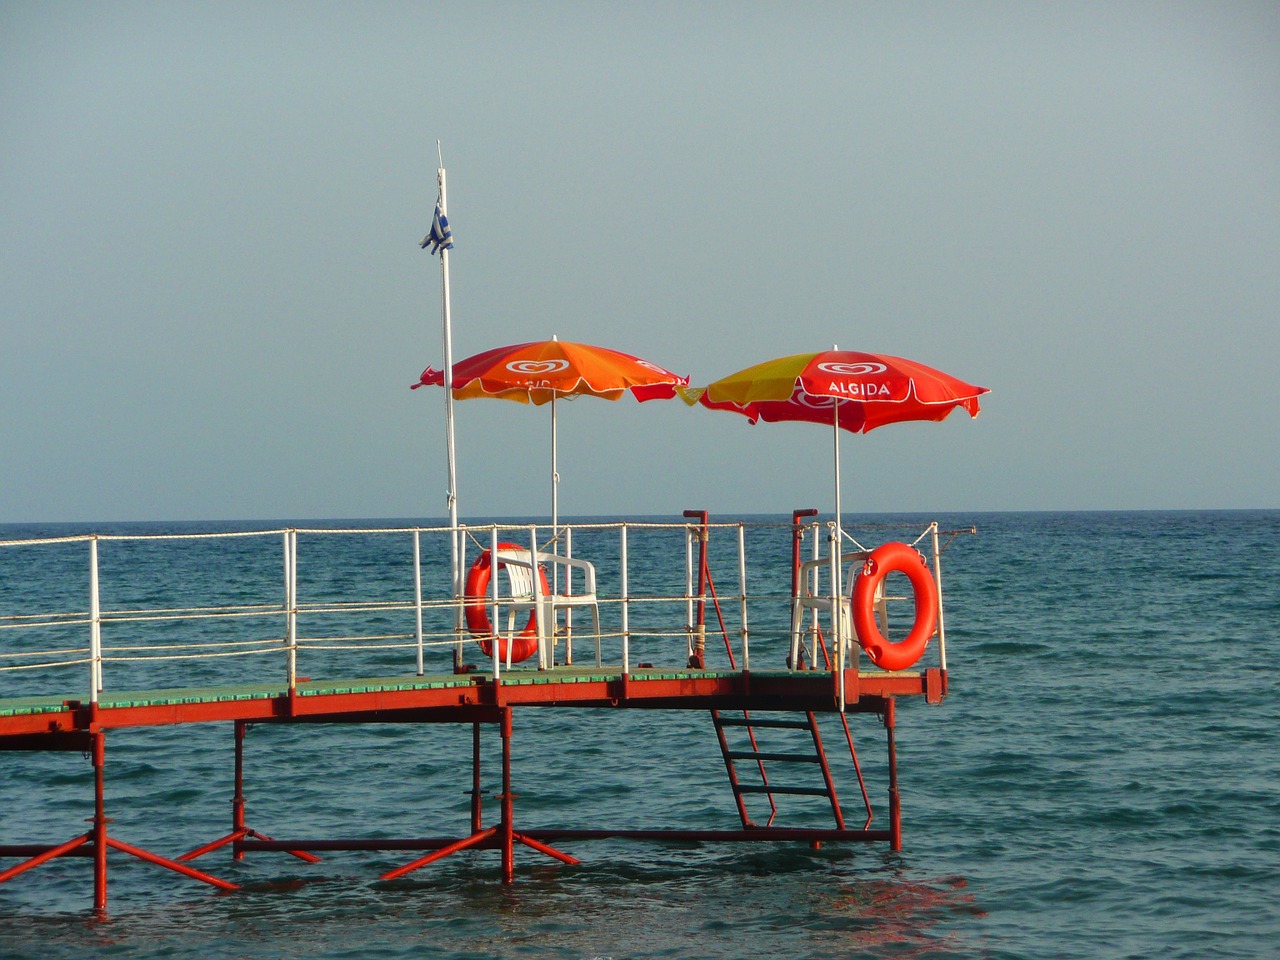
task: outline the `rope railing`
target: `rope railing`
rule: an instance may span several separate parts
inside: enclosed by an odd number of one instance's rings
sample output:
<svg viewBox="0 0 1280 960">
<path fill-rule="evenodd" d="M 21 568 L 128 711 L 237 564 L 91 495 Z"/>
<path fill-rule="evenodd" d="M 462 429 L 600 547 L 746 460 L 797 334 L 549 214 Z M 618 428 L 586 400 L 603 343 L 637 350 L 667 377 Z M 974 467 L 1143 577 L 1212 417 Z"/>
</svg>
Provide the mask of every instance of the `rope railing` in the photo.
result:
<svg viewBox="0 0 1280 960">
<path fill-rule="evenodd" d="M 464 659 L 476 658 L 496 678 L 507 666 L 492 643 L 493 657 L 462 654 L 472 636 L 464 612 L 480 602 L 492 613 L 511 601 L 497 594 L 480 598 L 453 595 L 449 542 L 457 533 L 465 543 L 462 566 L 500 542 L 577 553 L 594 568 L 597 629 L 580 606 L 550 607 L 529 616 L 550 618 L 539 657 L 571 659 L 571 644 L 592 644 L 591 659 L 630 669 L 633 660 L 684 665 L 697 641 L 700 655 L 708 632 L 723 636 L 730 669 L 749 669 L 755 641 L 778 638 L 776 667 L 782 668 L 794 631 L 787 550 L 797 528 L 820 537 L 828 524 L 778 521 L 670 522 L 643 520 L 562 524 L 554 539 L 548 524 L 500 523 L 446 526 L 289 527 L 247 531 L 135 534 L 115 533 L 0 540 L 0 581 L 39 583 L 40 550 L 56 550 L 60 589 L 79 570 L 90 595 L 89 610 L 35 611 L 5 609 L 6 595 L 0 591 L 0 698 L 67 691 L 35 684 L 39 674 L 88 665 L 91 701 L 105 689 L 271 680 L 282 667 L 290 684 L 301 674 L 340 677 L 381 675 L 407 669 L 399 653 L 415 650 L 417 674 L 429 671 L 425 655 L 455 654 L 453 665 L 439 660 L 431 672 L 448 673 Z M 693 571 L 698 542 L 717 572 L 705 582 L 725 588 L 717 596 L 697 593 Z M 963 530 L 942 532 L 933 524 L 911 541 L 914 546 L 933 536 L 933 560 Z M 243 623 L 275 619 L 280 632 L 246 638 Z M 694 626 L 694 610 L 709 610 L 714 599 L 720 623 Z M 216 663 L 264 659 L 276 666 L 222 669 Z M 208 662 L 198 675 L 164 667 L 177 662 Z M 66 631 L 85 630 L 86 644 L 67 643 Z M 39 643 L 51 631 L 61 634 L 56 644 Z M 86 543 L 89 557 L 72 549 Z"/>
<path fill-rule="evenodd" d="M 18 630 L 43 627 L 83 625 L 92 622 L 86 612 L 77 612 L 62 614 L 42 614 L 6 617 L 6 619 L 23 622 L 0 623 L 0 630 Z"/>
<path fill-rule="evenodd" d="M 82 657 L 75 659 L 67 660 L 45 661 L 28 664 L 12 664 L 5 666 L 0 666 L 0 672 L 10 672 L 57 668 L 87 664 L 92 662 L 91 658 Z M 40 656 L 49 656 L 50 652 L 44 652 Z"/>
<path fill-rule="evenodd" d="M 135 663 L 144 662 L 148 663 L 187 660 L 208 660 L 259 655 L 276 652 L 276 650 L 259 649 L 255 650 L 225 650 L 185 653 L 159 654 L 151 654 L 145 657 L 109 656 L 103 655 L 102 663 Z"/>
</svg>

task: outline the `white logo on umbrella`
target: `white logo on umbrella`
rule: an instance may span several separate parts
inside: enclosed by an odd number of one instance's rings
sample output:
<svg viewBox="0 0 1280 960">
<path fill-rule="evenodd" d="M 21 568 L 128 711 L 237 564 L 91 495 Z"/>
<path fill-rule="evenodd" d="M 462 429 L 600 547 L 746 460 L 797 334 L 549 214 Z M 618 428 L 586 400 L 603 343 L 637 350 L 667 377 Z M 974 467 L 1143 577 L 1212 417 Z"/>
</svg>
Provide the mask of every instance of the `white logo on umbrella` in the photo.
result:
<svg viewBox="0 0 1280 960">
<path fill-rule="evenodd" d="M 542 361 L 532 360 L 522 360 L 512 361 L 506 364 L 506 369 L 513 373 L 534 376 L 551 374 L 563 371 L 570 366 L 569 362 L 563 359 L 557 360 Z"/>
<path fill-rule="evenodd" d="M 836 404 L 837 398 L 829 396 L 813 395 L 808 393 L 801 388 L 797 388 L 793 394 L 790 402 L 798 406 L 815 410 L 827 410 Z"/>
<path fill-rule="evenodd" d="M 887 366 L 881 363 L 868 361 L 855 363 L 833 362 L 825 362 L 818 364 L 817 369 L 830 374 L 844 376 L 861 376 L 884 373 L 887 371 Z"/>
<path fill-rule="evenodd" d="M 645 360 L 641 359 L 636 361 L 639 365 L 664 377 L 670 377 L 675 381 L 676 385 L 687 386 L 689 382 L 689 376 L 680 377 L 669 370 L 656 364 Z"/>
</svg>

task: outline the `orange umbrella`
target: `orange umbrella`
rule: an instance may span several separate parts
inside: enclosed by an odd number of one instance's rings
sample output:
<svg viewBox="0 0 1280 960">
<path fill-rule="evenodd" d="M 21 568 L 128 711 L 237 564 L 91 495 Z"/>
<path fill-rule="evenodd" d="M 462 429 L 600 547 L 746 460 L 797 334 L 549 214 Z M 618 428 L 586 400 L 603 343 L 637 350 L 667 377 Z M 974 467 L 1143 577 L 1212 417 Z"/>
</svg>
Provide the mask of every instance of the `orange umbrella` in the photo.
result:
<svg viewBox="0 0 1280 960">
<path fill-rule="evenodd" d="M 453 395 L 456 400 L 491 397 L 538 405 L 552 403 L 552 506 L 553 536 L 558 522 L 557 468 L 555 399 L 563 397 L 593 396 L 616 401 L 629 392 L 639 401 L 674 398 L 678 389 L 686 388 L 690 380 L 652 363 L 614 349 L 554 339 L 495 348 L 454 363 L 452 374 Z M 428 367 L 414 387 L 444 384 L 443 372 Z"/>
<path fill-rule="evenodd" d="M 674 398 L 677 387 L 686 387 L 689 380 L 659 366 L 625 353 L 607 348 L 554 339 L 495 348 L 456 362 L 453 371 L 454 398 L 459 399 L 495 397 L 542 405 L 559 397 L 587 395 L 618 401 L 628 390 L 640 401 Z M 424 385 L 443 385 L 443 372 L 428 367 L 414 388 Z"/>
</svg>

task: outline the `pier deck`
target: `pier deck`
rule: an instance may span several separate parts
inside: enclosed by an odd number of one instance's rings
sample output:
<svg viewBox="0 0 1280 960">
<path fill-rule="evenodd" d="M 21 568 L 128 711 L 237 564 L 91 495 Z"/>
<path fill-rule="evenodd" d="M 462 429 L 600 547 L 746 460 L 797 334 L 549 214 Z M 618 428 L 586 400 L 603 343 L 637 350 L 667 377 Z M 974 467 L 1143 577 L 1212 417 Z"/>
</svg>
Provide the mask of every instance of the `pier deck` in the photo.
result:
<svg viewBox="0 0 1280 960">
<path fill-rule="evenodd" d="M 251 722 L 409 720 L 447 719 L 470 708 L 535 707 L 798 710 L 826 712 L 838 709 L 830 672 L 689 670 L 641 668 L 626 674 L 597 668 L 559 667 L 541 671 L 509 671 L 496 681 L 483 674 L 469 674 L 297 681 L 292 694 L 285 684 L 258 684 L 101 693 L 95 708 L 74 698 L 54 696 L 0 699 L 0 750 L 16 748 L 20 737 L 26 748 L 56 748 L 52 740 L 73 732 L 188 723 L 242 721 Z M 920 672 L 863 672 L 846 670 L 847 709 L 858 711 L 861 700 L 872 700 L 874 710 L 887 697 L 924 696 L 930 703 L 940 700 L 944 679 L 936 668 Z"/>
</svg>

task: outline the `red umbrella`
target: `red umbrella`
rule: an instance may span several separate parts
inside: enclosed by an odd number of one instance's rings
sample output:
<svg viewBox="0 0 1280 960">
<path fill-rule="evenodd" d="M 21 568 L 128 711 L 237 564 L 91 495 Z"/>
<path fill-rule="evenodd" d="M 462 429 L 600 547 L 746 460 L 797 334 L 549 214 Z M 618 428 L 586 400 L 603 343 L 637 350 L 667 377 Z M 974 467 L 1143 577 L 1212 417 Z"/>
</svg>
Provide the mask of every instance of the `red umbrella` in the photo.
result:
<svg viewBox="0 0 1280 960">
<path fill-rule="evenodd" d="M 917 362 L 893 356 L 834 350 L 773 359 L 724 377 L 706 387 L 697 401 L 712 409 L 726 409 L 746 415 L 754 422 L 760 419 L 770 422 L 799 420 L 837 426 L 850 432 L 863 433 L 889 423 L 914 420 L 941 421 L 959 406 L 975 417 L 979 411 L 978 397 L 989 391 Z"/>
<path fill-rule="evenodd" d="M 746 416 L 752 421 L 805 421 L 833 426 L 835 470 L 835 556 L 843 550 L 840 495 L 839 430 L 862 434 L 885 424 L 907 421 L 941 421 L 959 407 L 975 418 L 979 411 L 978 397 L 989 391 L 912 360 L 887 355 L 833 350 L 795 355 L 764 362 L 717 380 L 699 391 L 685 391 L 687 401 L 714 409 L 729 410 Z M 833 596 L 841 597 L 840 563 L 836 563 Z M 833 616 L 838 622 L 840 604 L 833 604 Z"/>
<path fill-rule="evenodd" d="M 698 391 L 685 391 L 687 402 L 697 402 L 711 409 L 729 410 L 746 416 L 752 421 L 805 421 L 834 426 L 836 525 L 840 524 L 839 429 L 861 434 L 889 423 L 915 420 L 942 421 L 956 408 L 964 409 L 974 418 L 979 412 L 978 397 L 989 391 L 912 360 L 886 355 L 834 349 L 828 351 L 800 354 L 767 361 L 723 377 Z"/>
</svg>

